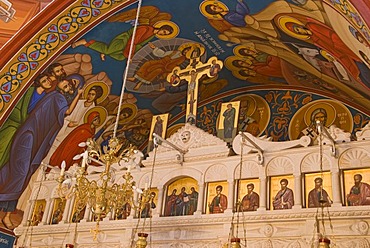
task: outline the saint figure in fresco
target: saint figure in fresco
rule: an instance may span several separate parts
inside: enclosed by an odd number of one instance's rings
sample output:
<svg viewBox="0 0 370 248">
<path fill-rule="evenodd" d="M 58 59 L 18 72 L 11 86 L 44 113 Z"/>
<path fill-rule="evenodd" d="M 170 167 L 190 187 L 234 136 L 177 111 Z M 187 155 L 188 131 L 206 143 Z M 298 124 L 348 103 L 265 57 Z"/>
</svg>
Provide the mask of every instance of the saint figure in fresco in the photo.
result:
<svg viewBox="0 0 370 248">
<path fill-rule="evenodd" d="M 124 204 L 116 210 L 115 220 L 116 218 L 116 220 L 127 219 L 128 216 L 130 216 L 131 210 L 131 205 L 128 203 L 126 203 Z"/>
<path fill-rule="evenodd" d="M 44 212 L 44 208 L 43 204 L 40 204 L 38 207 L 37 212 L 35 212 L 32 218 L 31 223 L 32 226 L 37 226 L 40 222 L 41 224 L 42 220 Z"/>
<path fill-rule="evenodd" d="M 212 65 L 211 65 L 209 74 L 213 77 L 218 75 L 218 74 L 221 70 L 221 66 L 218 64 L 216 59 L 212 60 Z"/>
<path fill-rule="evenodd" d="M 51 82 L 51 88 L 46 90 L 46 92 L 50 92 L 55 90 L 58 83 L 65 79 L 66 79 L 67 75 L 62 64 L 58 63 L 54 63 L 50 65 L 49 65 L 47 69 L 47 74 L 49 75 Z"/>
<path fill-rule="evenodd" d="M 150 85 L 155 83 L 159 81 L 161 85 L 160 90 L 164 91 L 164 82 L 168 74 L 171 73 L 174 68 L 180 65 L 187 60 L 186 53 L 191 50 L 192 46 L 191 44 L 185 44 L 179 47 L 175 50 L 165 51 L 157 47 L 153 44 L 149 42 L 149 46 L 153 49 L 153 55 L 159 58 L 145 61 L 138 69 L 133 76 L 126 79 L 133 82 L 138 80 L 137 84 L 134 88 L 134 90 L 138 90 L 142 84 Z"/>
<path fill-rule="evenodd" d="M 310 122 L 309 126 L 301 131 L 301 136 L 305 135 L 310 137 L 313 139 L 311 140 L 316 140 L 317 134 L 318 136 L 317 129 L 317 121 L 321 121 L 319 122 L 324 126 L 326 126 L 327 120 L 327 113 L 325 109 L 323 108 L 316 108 L 312 113 L 310 117 Z"/>
<path fill-rule="evenodd" d="M 0 210 L 7 212 L 3 220 L 8 220 L 11 225 L 10 215 L 15 209 L 19 198 L 29 183 L 31 177 L 39 167 L 42 161 L 47 154 L 58 132 L 63 125 L 65 116 L 70 114 L 76 105 L 79 98 L 83 91 L 80 88 L 77 95 L 69 106 L 65 96 L 71 89 L 69 82 L 66 79 L 58 83 L 56 91 L 50 92 L 40 101 L 24 123 L 17 131 L 14 138 L 10 152 L 9 160 L 0 171 Z"/>
<path fill-rule="evenodd" d="M 175 216 L 176 214 L 176 203 L 178 196 L 176 195 L 177 191 L 177 189 L 173 189 L 172 193 L 167 198 L 165 210 L 165 216 Z"/>
<path fill-rule="evenodd" d="M 84 39 L 79 40 L 72 45 L 73 48 L 83 45 L 84 46 L 95 51 L 99 52 L 102 60 L 105 61 L 105 55 L 109 56 L 116 60 L 123 61 L 129 56 L 132 39 L 134 28 L 132 28 L 127 31 L 119 34 L 111 40 L 109 44 L 99 41 L 93 40 L 87 41 Z M 155 27 L 148 25 L 139 25 L 137 28 L 133 46 L 132 55 L 140 49 L 157 35 L 165 36 L 173 33 L 174 29 L 169 25 L 163 25 L 159 27 Z"/>
<path fill-rule="evenodd" d="M 216 16 L 218 15 L 231 24 L 237 27 L 244 27 L 247 25 L 245 21 L 245 16 L 249 14 L 250 12 L 248 5 L 242 0 L 237 0 L 235 10 L 229 10 L 222 5 L 224 4 L 220 4 L 214 1 L 210 2 L 210 4 L 206 5 L 205 8 L 206 13 L 210 15 Z"/>
<path fill-rule="evenodd" d="M 85 210 L 86 212 L 86 207 L 85 207 L 81 210 L 77 210 L 73 213 L 72 218 L 72 223 L 79 223 L 81 219 L 82 220 L 84 218 Z"/>
<path fill-rule="evenodd" d="M 347 201 L 349 206 L 353 206 L 370 205 L 370 185 L 367 183 L 361 182 L 362 180 L 362 176 L 361 174 L 358 174 L 354 175 L 354 186 L 352 186 L 350 192 L 347 196 Z"/>
<path fill-rule="evenodd" d="M 245 132 L 249 132 L 250 133 L 254 136 L 258 136 L 260 132 L 259 123 L 253 118 L 249 115 L 248 116 L 248 111 L 250 107 L 250 101 L 248 100 L 242 100 L 240 104 L 240 110 L 238 123 L 238 127 L 239 131 Z"/>
<path fill-rule="evenodd" d="M 188 195 L 189 199 L 189 208 L 188 213 L 189 215 L 193 215 L 197 210 L 198 202 L 198 197 L 199 193 L 196 191 L 194 187 L 191 187 L 191 193 Z"/>
<path fill-rule="evenodd" d="M 80 142 L 85 142 L 88 138 L 92 138 L 95 134 L 96 127 L 100 126 L 101 120 L 100 113 L 97 111 L 92 111 L 87 117 L 87 122 L 81 125 L 76 128 L 70 133 L 67 136 L 54 152 L 50 159 L 49 163 L 53 166 L 60 166 L 63 160 L 66 162 L 66 171 L 72 166 L 74 162 L 79 162 L 74 160 L 73 161 L 73 157 L 83 152 L 84 148 L 79 146 Z"/>
<path fill-rule="evenodd" d="M 287 21 L 285 24 L 285 32 L 290 35 L 289 31 L 297 37 L 301 37 L 305 40 L 328 52 L 340 62 L 356 80 L 359 78 L 360 72 L 355 62 L 361 62 L 357 55 L 351 50 L 347 46 L 335 32 L 335 31 L 328 26 L 314 19 L 305 17 L 304 16 L 296 15 L 296 17 L 300 17 L 307 22 L 305 24 L 297 22 L 292 18 L 292 22 Z"/>
<path fill-rule="evenodd" d="M 288 183 L 288 180 L 284 178 L 285 179 L 281 179 L 280 182 L 281 188 L 276 195 L 273 200 L 273 206 L 274 210 L 283 209 L 291 209 L 294 204 L 294 200 L 293 191 L 289 188 L 287 187 Z"/>
<path fill-rule="evenodd" d="M 1 139 L 0 146 L 0 170 L 9 159 L 10 151 L 11 146 L 13 138 L 17 130 L 26 120 L 31 111 L 35 108 L 36 104 L 46 95 L 46 90 L 51 89 L 51 82 L 50 78 L 48 74 L 42 73 L 35 80 L 33 86 L 29 88 L 19 101 L 12 111 L 9 116 L 0 129 L 0 135 Z"/>
<path fill-rule="evenodd" d="M 223 114 L 224 118 L 224 138 L 227 140 L 231 140 L 233 137 L 234 124 L 235 118 L 236 110 L 232 105 L 230 102 L 228 105 L 227 103 L 227 108 L 224 112 Z"/>
<path fill-rule="evenodd" d="M 256 211 L 259 207 L 259 196 L 256 192 L 252 191 L 254 190 L 254 185 L 253 183 L 249 183 L 246 187 L 247 187 L 247 193 L 243 198 L 241 202 L 241 211 Z"/>
<path fill-rule="evenodd" d="M 150 200 L 146 203 L 142 211 L 141 212 L 141 218 L 148 218 L 152 217 L 152 209 L 154 209 L 156 208 L 156 204 L 154 203 L 154 199 L 156 195 L 156 193 L 155 192 L 151 192 L 150 196 Z"/>
<path fill-rule="evenodd" d="M 186 215 L 188 214 L 189 196 L 188 195 L 186 192 L 186 188 L 182 186 L 181 191 L 178 196 L 176 202 L 176 214 L 177 216 Z"/>
<path fill-rule="evenodd" d="M 322 178 L 315 178 L 314 183 L 315 181 L 315 188 L 310 191 L 308 197 L 308 206 L 309 208 L 322 207 L 320 206 L 326 207 L 330 207 L 332 202 L 331 201 L 327 192 L 323 189 L 322 184 L 323 181 Z"/>
<path fill-rule="evenodd" d="M 221 193 L 223 188 L 220 184 L 216 188 L 216 195 L 213 199 L 211 203 L 208 204 L 209 210 L 209 211 L 211 214 L 222 213 L 227 209 L 227 196 Z"/>
<path fill-rule="evenodd" d="M 154 126 L 153 133 L 157 134 L 158 135 L 163 138 L 163 120 L 159 115 L 158 117 L 157 115 L 155 124 Z"/>
<path fill-rule="evenodd" d="M 69 134 L 78 126 L 84 124 L 84 116 L 90 109 L 94 108 L 97 104 L 97 99 L 104 97 L 103 94 L 106 96 L 107 94 L 99 84 L 101 82 L 90 84 L 94 86 L 90 87 L 89 86 L 84 89 L 84 94 L 86 97 L 86 99 L 80 99 L 76 105 L 75 109 L 70 115 L 66 117 L 63 126 L 56 137 L 51 149 L 50 148 L 48 159 L 55 151 L 67 136 Z M 51 165 L 59 165 L 55 164 L 51 163 Z"/>
<path fill-rule="evenodd" d="M 57 224 L 62 220 L 63 214 L 63 202 L 59 202 L 58 205 L 57 209 L 54 212 L 52 216 L 51 224 Z"/>
</svg>

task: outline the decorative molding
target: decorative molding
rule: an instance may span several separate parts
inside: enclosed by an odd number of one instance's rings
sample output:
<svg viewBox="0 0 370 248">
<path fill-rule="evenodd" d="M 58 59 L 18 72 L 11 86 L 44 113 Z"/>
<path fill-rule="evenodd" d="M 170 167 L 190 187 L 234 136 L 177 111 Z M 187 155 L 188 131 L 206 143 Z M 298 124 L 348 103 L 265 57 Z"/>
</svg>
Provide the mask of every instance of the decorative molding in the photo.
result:
<svg viewBox="0 0 370 248">
<path fill-rule="evenodd" d="M 363 127 L 360 131 L 356 132 L 356 136 L 358 141 L 361 140 L 370 140 L 370 122 L 368 122 L 366 126 Z"/>
<path fill-rule="evenodd" d="M 367 221 L 363 220 L 358 220 L 360 221 L 356 221 L 352 226 L 351 224 L 350 229 L 360 235 L 368 235 L 369 231 L 369 225 Z"/>
<path fill-rule="evenodd" d="M 153 175 L 152 182 L 150 182 L 151 180 L 151 176 L 152 172 L 147 172 L 140 178 L 140 179 L 138 183 L 137 187 L 142 188 L 144 188 L 146 183 L 151 185 L 151 187 L 155 187 L 159 185 L 160 177 L 159 179 L 159 174 L 157 172 L 153 172 L 154 173 Z"/>
<path fill-rule="evenodd" d="M 293 248 L 310 247 L 313 239 L 311 230 L 314 230 L 315 220 L 317 209 L 311 208 L 295 208 L 277 211 L 261 209 L 261 211 L 243 212 L 238 235 L 244 244 L 244 229 L 246 234 L 248 247 L 279 247 Z M 149 220 L 139 222 L 144 225 L 146 230 L 150 229 L 151 247 L 155 248 L 166 247 L 198 247 L 219 248 L 227 242 L 231 224 L 235 217 L 233 212 L 229 211 L 222 214 L 212 214 L 198 213 L 194 215 L 161 217 L 158 213 Z M 174 164 L 156 167 L 154 178 L 152 186 L 162 190 L 167 183 L 185 176 L 194 178 L 201 186 L 206 182 L 231 180 L 238 179 L 240 156 L 230 156 L 201 161 L 185 162 L 184 165 Z M 370 247 L 368 238 L 369 233 L 370 213 L 368 206 L 338 206 L 329 207 L 331 221 L 334 228 L 328 232 L 329 237 L 337 247 Z M 242 177 L 250 178 L 251 176 L 262 180 L 267 179 L 264 170 L 270 175 L 292 173 L 293 169 L 299 174 L 299 165 L 303 172 L 318 172 L 320 156 L 316 147 L 312 147 L 295 149 L 291 151 L 276 151 L 268 154 L 269 163 L 264 167 L 249 159 L 252 155 L 247 155 L 243 164 Z M 130 239 L 139 220 L 131 217 L 125 220 L 110 220 L 106 218 L 98 225 L 104 235 L 93 242 L 90 230 L 95 228 L 96 222 L 83 221 L 78 224 L 76 236 L 78 247 L 115 247 L 126 248 L 130 246 Z M 32 227 L 32 244 L 36 247 L 59 247 L 63 242 L 60 235 L 71 232 L 71 223 L 62 222 L 57 225 L 41 225 Z M 336 145 L 340 156 L 338 160 L 346 166 L 355 161 L 354 157 L 365 158 L 360 164 L 368 161 L 370 141 L 353 142 Z M 151 168 L 133 168 L 131 173 L 141 188 L 151 175 Z M 330 156 L 329 149 L 325 149 L 323 160 L 323 170 L 337 170 L 337 160 Z M 51 195 L 55 195 L 55 190 L 58 186 L 56 181 L 51 180 L 43 182 L 42 186 L 46 187 Z M 26 226 L 18 226 L 15 231 L 18 236 L 30 231 Z M 39 198 L 51 199 L 50 195 L 45 197 L 47 190 L 43 188 Z M 199 204 L 206 204 L 206 192 L 202 190 L 203 198 L 199 200 Z M 33 195 L 38 189 L 40 182 L 33 182 Z M 120 178 L 125 171 L 116 171 L 116 178 Z M 99 175 L 93 174 L 88 177 L 96 180 Z M 267 188 L 264 192 L 266 199 L 270 197 Z M 333 193 L 338 193 L 339 187 L 333 187 Z M 46 214 L 50 215 L 54 208 L 50 207 Z M 163 209 L 163 205 L 157 205 L 157 210 Z M 64 240 L 69 241 L 75 240 L 70 237 Z M 30 209 L 33 204 L 27 204 Z M 54 237 L 52 241 L 48 236 Z"/>
<path fill-rule="evenodd" d="M 331 125 L 327 130 L 331 137 L 335 142 L 336 143 L 341 143 L 350 142 L 351 140 L 351 133 L 347 132 L 339 128 L 334 125 Z M 329 144 L 331 144 L 331 140 L 328 137 L 324 136 L 323 141 L 322 141 L 324 145 Z"/>
<path fill-rule="evenodd" d="M 171 169 L 171 170 L 166 172 L 166 174 L 162 174 L 160 178 L 159 179 L 158 185 L 154 185 L 154 183 L 152 186 L 162 187 L 169 182 L 182 177 L 191 177 L 195 179 L 196 181 L 201 182 L 203 177 L 203 173 L 200 171 L 194 168 L 191 168 L 181 167 L 176 169 L 172 168 Z"/>
<path fill-rule="evenodd" d="M 364 149 L 363 148 L 359 148 L 355 147 L 357 148 L 351 148 L 343 152 L 339 158 L 339 162 L 338 160 L 340 170 L 341 169 L 358 168 L 370 167 L 370 153 Z"/>
<path fill-rule="evenodd" d="M 22 42 L 23 46 L 12 41 L 11 46 L 14 42 L 19 48 L 17 54 L 7 54 L 8 58 L 2 58 L 7 63 L 0 69 L 0 97 L 4 100 L 0 102 L 0 125 L 5 121 L 6 115 L 10 113 L 10 106 L 15 104 L 16 98 L 22 94 L 22 90 L 29 87 L 33 79 L 38 72 L 46 67 L 50 60 L 63 51 L 73 39 L 77 35 L 86 30 L 100 20 L 111 13 L 124 7 L 133 2 L 132 0 L 125 1 L 121 0 L 97 1 L 55 1 L 55 6 L 60 6 L 58 11 L 51 11 L 55 16 L 46 15 L 49 22 L 32 23 L 32 27 L 28 26 L 16 35 Z M 31 31 L 32 36 L 25 31 L 24 35 L 32 38 L 26 39 L 22 39 L 20 33 L 26 30 Z"/>
<path fill-rule="evenodd" d="M 283 141 L 275 142 L 270 140 L 270 138 L 266 138 L 265 136 L 261 137 L 255 137 L 249 133 L 244 132 L 245 137 L 246 136 L 260 148 L 264 152 L 273 152 L 280 151 L 291 148 L 301 146 L 306 147 L 310 144 L 311 138 L 307 136 L 302 136 L 299 140 L 287 141 Z M 241 149 L 242 143 L 244 144 L 243 149 L 243 154 L 247 154 L 253 151 L 256 151 L 255 147 L 250 142 L 246 141 L 242 142 L 243 140 L 242 135 L 238 134 L 233 141 L 233 149 L 236 154 L 241 154 Z"/>
<path fill-rule="evenodd" d="M 304 173 L 312 172 L 316 172 L 321 170 L 320 165 L 320 154 L 318 153 L 310 153 L 303 158 L 301 164 L 301 172 Z M 331 164 L 330 160 L 327 155 L 323 154 L 322 163 L 322 169 L 325 170 L 330 170 L 331 166 Z"/>
<path fill-rule="evenodd" d="M 240 173 L 240 164 L 235 168 L 234 173 L 234 178 L 237 179 L 241 179 L 250 178 L 259 177 L 260 172 L 259 171 L 259 167 L 262 167 L 257 162 L 251 161 L 244 161 L 243 164 L 241 173 L 241 177 L 239 177 Z"/>
<path fill-rule="evenodd" d="M 50 191 L 46 186 L 42 185 L 41 186 L 37 186 L 32 192 L 31 198 L 32 200 L 37 199 L 46 199 L 50 198 Z"/>
<path fill-rule="evenodd" d="M 216 165 L 211 165 L 205 173 L 205 177 L 204 181 L 207 182 L 221 181 L 226 179 L 230 176 L 227 175 L 229 174 L 227 168 L 224 164 L 214 164 Z"/>
<path fill-rule="evenodd" d="M 284 157 L 275 157 L 277 158 L 273 158 L 267 165 L 266 170 L 266 175 L 269 176 L 274 176 L 288 174 L 293 174 L 293 167 L 294 167 L 293 163 L 290 158 Z"/>
<path fill-rule="evenodd" d="M 263 226 L 262 226 L 259 231 L 259 233 L 265 236 L 266 237 L 270 238 L 275 233 L 276 229 L 277 228 L 274 228 L 271 224 L 267 224 Z"/>
<path fill-rule="evenodd" d="M 229 153 L 229 149 L 226 143 L 221 139 L 193 125 L 187 123 L 170 137 L 166 139 L 169 142 L 186 151 L 187 151 L 184 155 L 184 160 L 186 164 L 186 162 L 203 160 L 212 158 L 227 157 Z M 156 154 L 156 164 L 179 163 L 178 156 L 179 152 L 174 149 L 167 144 L 163 144 L 158 146 Z M 154 151 L 149 152 L 149 157 L 142 163 L 146 166 L 152 165 L 154 157 Z"/>
</svg>

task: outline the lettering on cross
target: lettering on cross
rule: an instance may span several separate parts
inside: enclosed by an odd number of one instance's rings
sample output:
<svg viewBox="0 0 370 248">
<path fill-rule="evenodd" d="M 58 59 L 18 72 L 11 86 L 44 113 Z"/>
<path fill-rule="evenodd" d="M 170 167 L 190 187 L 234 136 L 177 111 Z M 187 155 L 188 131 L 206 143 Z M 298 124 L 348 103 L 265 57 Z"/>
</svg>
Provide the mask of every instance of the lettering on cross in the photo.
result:
<svg viewBox="0 0 370 248">
<path fill-rule="evenodd" d="M 223 66 L 223 62 L 215 57 L 210 57 L 206 63 L 202 63 L 199 56 L 191 60 L 189 65 L 184 69 L 180 69 L 180 67 L 175 67 L 169 75 L 168 74 L 167 80 L 174 86 L 178 85 L 180 81 L 185 80 L 188 84 L 186 106 L 186 122 L 195 125 L 196 123 L 197 108 L 198 98 L 198 89 L 200 78 L 206 75 L 210 78 L 217 76 L 219 72 Z"/>
</svg>

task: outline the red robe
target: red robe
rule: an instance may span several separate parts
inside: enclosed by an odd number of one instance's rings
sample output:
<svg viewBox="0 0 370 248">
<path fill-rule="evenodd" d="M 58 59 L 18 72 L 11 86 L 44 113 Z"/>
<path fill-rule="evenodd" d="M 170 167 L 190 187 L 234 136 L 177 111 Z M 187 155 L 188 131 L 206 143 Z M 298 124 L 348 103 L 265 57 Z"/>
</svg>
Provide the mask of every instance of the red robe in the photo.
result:
<svg viewBox="0 0 370 248">
<path fill-rule="evenodd" d="M 227 197 L 225 195 L 221 194 L 219 196 L 215 196 L 212 201 L 209 207 L 210 209 L 210 213 L 212 214 L 219 213 L 223 213 L 227 208 Z"/>
<path fill-rule="evenodd" d="M 355 78 L 357 79 L 360 73 L 355 61 L 361 61 L 346 45 L 335 32 L 335 31 L 330 28 L 324 24 L 312 19 L 308 18 L 308 22 L 307 22 L 306 26 L 312 33 L 310 40 L 317 46 L 326 51 L 336 58 L 351 74 Z"/>
<path fill-rule="evenodd" d="M 67 136 L 54 152 L 50 159 L 50 163 L 51 165 L 60 167 L 63 160 L 66 162 L 66 170 L 75 163 L 79 160 L 73 160 L 73 157 L 78 154 L 81 154 L 84 150 L 84 148 L 77 146 L 82 142 L 86 142 L 87 139 L 93 137 L 95 133 L 95 127 L 92 127 L 92 122 L 95 117 L 100 114 L 97 112 L 92 112 L 88 117 L 87 123 L 81 125 L 77 127 L 70 133 Z"/>
</svg>

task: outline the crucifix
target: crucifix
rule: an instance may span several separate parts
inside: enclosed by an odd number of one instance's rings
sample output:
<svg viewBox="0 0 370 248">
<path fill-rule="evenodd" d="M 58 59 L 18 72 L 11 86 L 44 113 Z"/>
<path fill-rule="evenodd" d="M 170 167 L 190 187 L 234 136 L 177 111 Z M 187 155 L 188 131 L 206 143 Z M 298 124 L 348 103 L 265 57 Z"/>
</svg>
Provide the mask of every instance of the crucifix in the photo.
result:
<svg viewBox="0 0 370 248">
<path fill-rule="evenodd" d="M 167 77 L 168 82 L 174 86 L 178 85 L 181 80 L 185 80 L 188 84 L 186 106 L 186 122 L 195 125 L 196 123 L 197 106 L 198 98 L 198 91 L 199 81 L 201 77 L 206 75 L 211 78 L 217 76 L 219 72 L 223 66 L 223 62 L 215 57 L 210 57 L 206 63 L 201 63 L 200 57 L 192 58 L 191 62 L 186 68 L 181 70 L 179 67 L 174 68 L 172 72 Z"/>
</svg>

